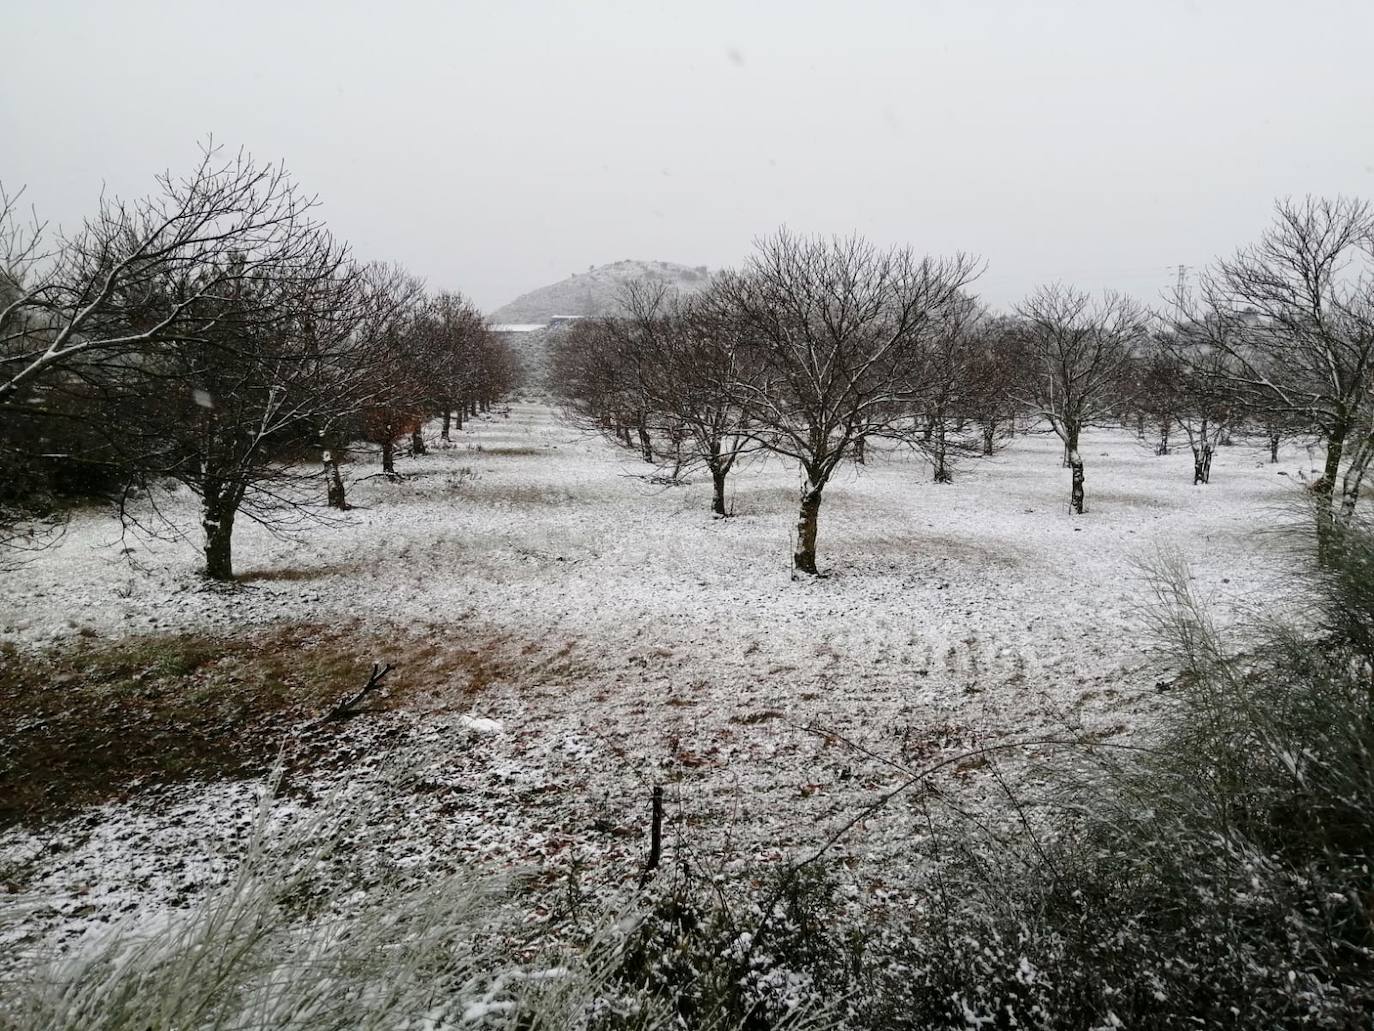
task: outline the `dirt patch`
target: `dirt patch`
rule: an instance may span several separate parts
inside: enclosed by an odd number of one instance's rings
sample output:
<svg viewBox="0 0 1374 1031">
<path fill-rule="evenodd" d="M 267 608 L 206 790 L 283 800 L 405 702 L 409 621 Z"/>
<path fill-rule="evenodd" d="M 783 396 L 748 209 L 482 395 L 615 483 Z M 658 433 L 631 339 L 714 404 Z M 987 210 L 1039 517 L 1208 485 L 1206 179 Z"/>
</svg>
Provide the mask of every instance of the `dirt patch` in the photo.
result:
<svg viewBox="0 0 1374 1031">
<path fill-rule="evenodd" d="M 491 456 L 508 457 L 534 457 L 548 454 L 550 449 L 542 447 L 528 446 L 488 446 L 478 445 L 467 450 L 469 450 Z"/>
<path fill-rule="evenodd" d="M 118 642 L 84 639 L 38 654 L 6 649 L 0 669 L 0 828 L 18 823 L 32 825 L 71 814 L 87 806 L 129 797 L 146 788 L 191 780 L 259 776 L 285 751 L 292 764 L 310 765 L 313 752 L 328 752 L 333 724 L 306 732 L 338 699 L 359 690 L 376 660 L 394 664 L 382 694 L 367 701 L 366 709 L 459 707 L 493 680 L 517 676 L 518 648 L 500 639 L 451 645 L 439 631 L 349 624 L 294 624 L 224 635 L 182 633 L 143 636 Z"/>
<path fill-rule="evenodd" d="M 366 572 L 367 567 L 361 563 L 343 563 L 338 564 L 304 567 L 248 570 L 237 577 L 238 583 L 277 582 L 309 582 L 335 577 L 356 576 Z"/>
</svg>

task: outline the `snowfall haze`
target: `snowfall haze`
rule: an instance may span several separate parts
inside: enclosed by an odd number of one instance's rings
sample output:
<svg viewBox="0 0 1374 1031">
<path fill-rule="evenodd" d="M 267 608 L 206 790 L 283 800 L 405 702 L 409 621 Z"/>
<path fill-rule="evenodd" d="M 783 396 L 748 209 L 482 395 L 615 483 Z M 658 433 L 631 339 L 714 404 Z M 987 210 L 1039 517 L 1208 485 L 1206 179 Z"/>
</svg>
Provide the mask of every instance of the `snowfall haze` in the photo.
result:
<svg viewBox="0 0 1374 1031">
<path fill-rule="evenodd" d="M 27 199 L 42 217 L 67 226 L 80 222 L 102 187 L 126 197 L 144 194 L 154 171 L 185 169 L 203 137 L 279 160 L 321 197 L 330 227 L 366 258 L 403 260 L 437 288 L 461 288 L 488 312 L 530 289 L 612 261 L 658 259 L 716 268 L 738 264 L 756 237 L 784 224 L 805 232 L 851 232 L 936 253 L 969 250 L 988 262 L 977 289 L 990 304 L 1009 305 L 1045 279 L 1124 290 L 1152 302 L 1173 282 L 1174 265 L 1197 266 L 1251 238 L 1278 195 L 1368 194 L 1374 182 L 1374 79 L 1367 57 L 1374 5 L 1328 0 L 1297 6 L 1280 2 L 723 4 L 242 3 L 228 9 L 147 2 L 112 4 L 60 2 L 13 5 L 5 12 L 6 58 L 0 65 L 0 125 L 6 186 L 28 185 Z"/>
</svg>

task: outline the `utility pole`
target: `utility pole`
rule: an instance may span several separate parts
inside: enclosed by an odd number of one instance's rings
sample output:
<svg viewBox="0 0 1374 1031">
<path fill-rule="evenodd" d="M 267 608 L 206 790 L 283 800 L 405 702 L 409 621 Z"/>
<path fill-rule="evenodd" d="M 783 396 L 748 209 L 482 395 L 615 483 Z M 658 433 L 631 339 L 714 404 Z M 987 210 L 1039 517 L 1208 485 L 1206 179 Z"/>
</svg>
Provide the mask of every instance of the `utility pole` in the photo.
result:
<svg viewBox="0 0 1374 1031">
<path fill-rule="evenodd" d="M 1177 276 L 1174 305 L 1176 313 L 1176 326 L 1181 327 L 1183 322 L 1183 305 L 1187 276 L 1191 270 L 1189 266 L 1179 263 L 1175 268 Z"/>
</svg>

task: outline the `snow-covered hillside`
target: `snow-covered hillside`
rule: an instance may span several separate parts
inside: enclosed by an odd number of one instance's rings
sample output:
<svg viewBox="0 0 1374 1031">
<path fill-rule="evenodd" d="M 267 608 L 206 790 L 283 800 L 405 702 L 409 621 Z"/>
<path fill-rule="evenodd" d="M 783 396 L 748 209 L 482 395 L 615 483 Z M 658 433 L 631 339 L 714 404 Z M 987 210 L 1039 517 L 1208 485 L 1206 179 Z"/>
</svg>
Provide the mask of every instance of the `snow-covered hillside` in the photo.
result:
<svg viewBox="0 0 1374 1031">
<path fill-rule="evenodd" d="M 517 325 L 546 324 L 559 316 L 574 317 L 598 316 L 615 313 L 622 290 L 632 282 L 645 281 L 662 283 L 683 293 L 692 293 L 710 283 L 711 274 L 705 266 L 692 267 L 665 261 L 624 260 L 594 268 L 524 294 L 491 313 L 488 318 L 493 325 Z"/>
</svg>

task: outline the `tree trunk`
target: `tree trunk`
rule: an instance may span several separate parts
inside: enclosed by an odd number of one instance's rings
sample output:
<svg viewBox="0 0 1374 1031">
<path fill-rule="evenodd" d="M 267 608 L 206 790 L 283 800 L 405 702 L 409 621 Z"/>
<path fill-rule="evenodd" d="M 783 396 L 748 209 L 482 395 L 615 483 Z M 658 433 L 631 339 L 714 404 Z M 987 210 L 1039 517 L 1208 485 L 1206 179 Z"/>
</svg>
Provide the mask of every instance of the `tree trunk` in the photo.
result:
<svg viewBox="0 0 1374 1031">
<path fill-rule="evenodd" d="M 450 441 L 450 435 L 451 413 L 450 409 L 446 406 L 442 414 L 442 418 L 441 439 L 446 442 Z"/>
<path fill-rule="evenodd" d="M 942 419 L 936 429 L 934 446 L 933 474 L 935 483 L 951 483 L 953 477 L 947 463 L 947 441 L 945 424 Z"/>
<path fill-rule="evenodd" d="M 1072 481 L 1070 507 L 1073 514 L 1083 514 L 1085 494 L 1084 485 L 1084 466 L 1081 456 L 1075 446 L 1069 453 L 1069 465 L 1072 472 Z"/>
<path fill-rule="evenodd" d="M 809 481 L 802 491 L 798 527 L 797 545 L 794 555 L 794 570 L 811 575 L 818 575 L 816 564 L 816 542 L 818 526 L 818 516 L 821 502 L 823 485 L 817 486 Z"/>
<path fill-rule="evenodd" d="M 1066 422 L 1063 426 L 1064 452 L 1063 457 L 1063 466 L 1071 469 L 1078 447 L 1081 428 L 1077 426 Z"/>
<path fill-rule="evenodd" d="M 1348 526 L 1354 517 L 1364 477 L 1374 457 L 1374 433 L 1361 441 L 1350 462 L 1342 482 L 1342 492 L 1340 512 L 1341 526 Z"/>
<path fill-rule="evenodd" d="M 1191 448 L 1194 460 L 1194 486 L 1207 483 L 1207 466 L 1211 457 L 1207 454 L 1208 449 L 1204 446 L 1195 446 Z"/>
<path fill-rule="evenodd" d="M 327 486 L 327 501 L 329 507 L 341 510 L 347 510 L 348 506 L 346 502 L 345 487 L 340 474 L 337 461 L 332 451 L 325 451 L 322 456 L 324 473 Z"/>
<path fill-rule="evenodd" d="M 860 437 L 856 439 L 854 446 L 854 455 L 856 463 L 862 465 L 866 464 L 866 438 Z"/>
<path fill-rule="evenodd" d="M 712 511 L 716 516 L 723 517 L 727 516 L 725 493 L 727 470 L 718 463 L 713 462 L 710 467 L 713 481 L 713 502 Z"/>
<path fill-rule="evenodd" d="M 412 456 L 417 456 L 427 454 L 427 449 L 422 434 L 422 430 L 418 428 L 412 432 L 410 438 L 410 452 Z"/>
<path fill-rule="evenodd" d="M 1144 441 L 1146 434 L 1145 430 L 1146 422 L 1145 415 L 1142 411 L 1136 414 L 1136 431 L 1138 439 Z"/>
<path fill-rule="evenodd" d="M 645 462 L 652 464 L 655 458 L 645 418 L 641 417 L 637 420 L 636 427 L 641 454 Z"/>
<path fill-rule="evenodd" d="M 234 508 L 226 498 L 209 495 L 204 502 L 202 524 L 205 535 L 204 551 L 206 560 L 205 575 L 210 579 L 227 582 L 233 580 L 232 557 L 232 533 L 235 514 Z"/>
<path fill-rule="evenodd" d="M 1346 432 L 1343 427 L 1330 434 L 1328 441 L 1326 459 L 1322 477 L 1311 486 L 1317 505 L 1317 544 L 1319 561 L 1325 562 L 1330 556 L 1333 542 L 1335 513 L 1333 496 L 1343 454 Z"/>
<path fill-rule="evenodd" d="M 387 439 L 382 442 L 381 448 L 382 450 L 382 470 L 384 474 L 389 477 L 395 477 L 394 458 L 394 441 Z"/>
</svg>

